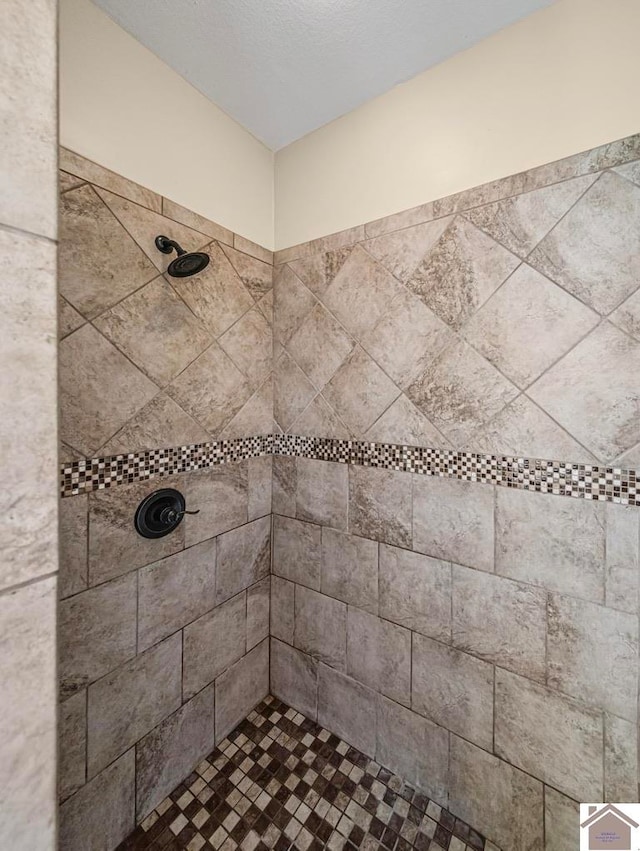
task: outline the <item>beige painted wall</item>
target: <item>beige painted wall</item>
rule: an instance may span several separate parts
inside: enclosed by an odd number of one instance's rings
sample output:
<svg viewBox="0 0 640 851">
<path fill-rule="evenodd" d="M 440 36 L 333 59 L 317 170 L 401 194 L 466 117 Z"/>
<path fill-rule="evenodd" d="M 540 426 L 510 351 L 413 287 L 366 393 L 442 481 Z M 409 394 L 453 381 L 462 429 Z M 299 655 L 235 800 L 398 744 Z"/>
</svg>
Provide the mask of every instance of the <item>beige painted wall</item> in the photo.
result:
<svg viewBox="0 0 640 851">
<path fill-rule="evenodd" d="M 559 0 L 555 4 L 502 31 L 276 153 L 276 247 L 283 248 L 402 210 L 467 188 L 585 150 L 640 130 L 637 81 L 640 76 L 640 2 L 636 0 Z"/>
<path fill-rule="evenodd" d="M 268 248 L 273 248 L 273 153 L 116 24 L 89 0 L 60 0 L 60 140 L 63 145 L 118 172 Z"/>
</svg>

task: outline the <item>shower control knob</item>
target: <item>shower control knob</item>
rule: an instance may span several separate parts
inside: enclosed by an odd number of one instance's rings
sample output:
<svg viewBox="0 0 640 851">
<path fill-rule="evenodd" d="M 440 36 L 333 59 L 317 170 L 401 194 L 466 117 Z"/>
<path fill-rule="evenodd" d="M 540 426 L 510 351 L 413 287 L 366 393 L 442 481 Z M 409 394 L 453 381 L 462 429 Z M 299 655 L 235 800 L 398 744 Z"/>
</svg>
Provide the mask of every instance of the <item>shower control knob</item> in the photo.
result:
<svg viewBox="0 0 640 851">
<path fill-rule="evenodd" d="M 186 514 L 196 515 L 200 510 L 187 511 L 183 495 L 175 489 L 165 488 L 156 491 L 146 497 L 139 505 L 136 511 L 134 522 L 136 530 L 141 536 L 152 539 L 163 537 L 176 529 L 182 521 Z"/>
</svg>

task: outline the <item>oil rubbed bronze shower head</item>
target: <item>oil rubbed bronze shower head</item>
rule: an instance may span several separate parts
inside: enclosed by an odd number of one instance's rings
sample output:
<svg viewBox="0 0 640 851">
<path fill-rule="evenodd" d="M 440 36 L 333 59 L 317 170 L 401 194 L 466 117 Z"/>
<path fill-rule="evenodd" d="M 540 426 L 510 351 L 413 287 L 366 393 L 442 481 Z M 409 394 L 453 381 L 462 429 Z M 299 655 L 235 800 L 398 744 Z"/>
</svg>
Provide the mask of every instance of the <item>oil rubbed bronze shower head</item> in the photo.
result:
<svg viewBox="0 0 640 851">
<path fill-rule="evenodd" d="M 209 264 L 210 258 L 206 253 L 200 252 L 185 252 L 178 243 L 163 235 L 158 235 L 155 240 L 155 244 L 159 251 L 165 254 L 169 254 L 175 250 L 178 256 L 170 263 L 167 271 L 169 275 L 180 278 L 190 276 L 196 274 L 201 271 Z"/>
</svg>

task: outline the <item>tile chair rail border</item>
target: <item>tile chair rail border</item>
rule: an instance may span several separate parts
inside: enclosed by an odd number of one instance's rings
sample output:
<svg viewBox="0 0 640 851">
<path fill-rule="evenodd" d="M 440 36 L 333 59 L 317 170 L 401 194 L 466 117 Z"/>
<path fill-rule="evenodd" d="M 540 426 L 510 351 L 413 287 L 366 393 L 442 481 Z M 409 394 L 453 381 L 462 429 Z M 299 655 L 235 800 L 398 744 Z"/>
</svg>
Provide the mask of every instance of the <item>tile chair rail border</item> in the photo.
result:
<svg viewBox="0 0 640 851">
<path fill-rule="evenodd" d="M 161 448 L 61 463 L 60 495 L 67 497 L 130 483 L 203 470 L 229 463 L 266 456 L 287 456 L 476 482 L 560 496 L 609 502 L 630 506 L 640 505 L 636 471 L 617 467 L 524 457 L 494 455 L 399 444 L 281 434 L 268 434 L 168 448 Z"/>
</svg>

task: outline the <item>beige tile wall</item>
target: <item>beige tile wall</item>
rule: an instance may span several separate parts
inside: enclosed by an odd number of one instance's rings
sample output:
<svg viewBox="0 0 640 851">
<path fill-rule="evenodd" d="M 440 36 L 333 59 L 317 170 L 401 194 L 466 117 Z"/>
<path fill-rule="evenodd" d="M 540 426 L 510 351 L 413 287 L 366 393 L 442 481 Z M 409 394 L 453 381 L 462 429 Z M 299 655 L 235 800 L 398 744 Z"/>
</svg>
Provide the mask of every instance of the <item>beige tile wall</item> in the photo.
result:
<svg viewBox="0 0 640 851">
<path fill-rule="evenodd" d="M 640 513 L 634 508 L 400 473 L 294 458 L 274 457 L 274 543 L 271 616 L 271 688 L 274 693 L 406 777 L 507 851 L 565 848 L 566 832 L 577 844 L 577 819 L 571 816 L 580 801 L 637 799 L 638 573 Z M 338 501 L 346 507 L 337 524 L 331 521 L 332 508 Z M 301 495 L 310 489 L 316 494 L 313 508 Z M 396 522 L 380 518 L 383 505 Z"/>
<path fill-rule="evenodd" d="M 114 848 L 268 691 L 271 511 L 271 458 L 266 457 L 172 478 L 170 484 L 183 492 L 189 508 L 199 510 L 166 539 L 148 540 L 137 536 L 132 521 L 139 501 L 163 483 L 144 482 L 62 499 L 59 628 L 60 717 L 60 847 L 68 851 L 84 851 L 88 847 Z M 60 153 L 60 396 L 62 457 L 66 460 L 272 432 L 272 255 L 212 222 L 63 148 Z M 170 259 L 155 249 L 154 238 L 160 233 L 176 240 L 187 250 L 205 250 L 212 262 L 197 278 L 176 279 L 164 274 Z"/>
<path fill-rule="evenodd" d="M 53 851 L 56 846 L 56 719 L 55 666 L 57 542 L 56 451 L 57 411 L 56 388 L 56 273 L 57 203 L 56 180 L 56 5 L 54 0 L 36 0 L 28 4 L 12 0 L 3 4 L 0 40 L 0 83 L 2 110 L 0 137 L 0 453 L 0 473 L 3 483 L 0 499 L 0 679 L 2 683 L 0 698 L 0 833 L 3 845 L 16 851 Z"/>
<path fill-rule="evenodd" d="M 218 225 L 63 148 L 60 152 L 60 395 L 62 452 L 65 460 L 202 442 L 221 437 L 236 437 L 272 432 L 272 255 Z M 199 275 L 181 280 L 164 274 L 171 258 L 156 250 L 153 239 L 161 233 L 177 241 L 186 251 L 202 250 L 210 254 L 210 265 Z"/>
<path fill-rule="evenodd" d="M 275 279 L 275 420 L 283 431 L 301 435 L 343 437 L 577 462 L 635 467 L 640 441 L 636 376 L 640 365 L 640 332 L 636 316 L 640 276 L 640 135 L 382 220 L 277 253 Z"/>
<path fill-rule="evenodd" d="M 207 493 L 227 506 L 215 526 L 189 515 L 174 534 L 158 540 L 141 539 L 131 522 L 138 502 L 159 485 L 151 481 L 65 499 L 61 503 L 62 521 L 68 531 L 62 538 L 62 598 L 59 605 L 60 741 L 60 842 L 65 851 L 85 851 L 94 836 L 98 847 L 113 848 L 155 807 L 268 691 L 268 652 L 271 520 L 271 500 L 257 499 L 271 479 L 271 458 L 260 458 L 173 478 L 170 483 L 184 493 L 189 508 L 201 508 L 200 493 Z"/>
</svg>

